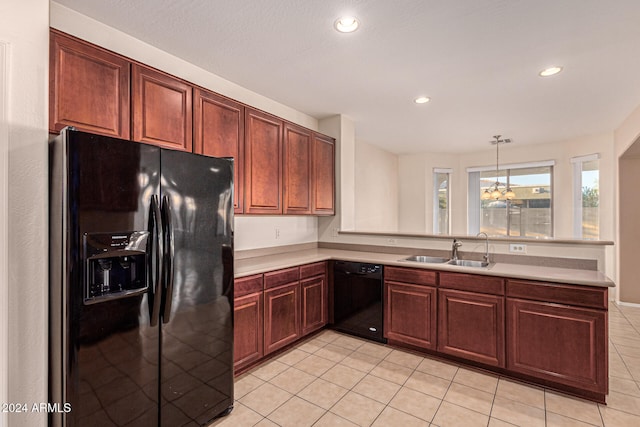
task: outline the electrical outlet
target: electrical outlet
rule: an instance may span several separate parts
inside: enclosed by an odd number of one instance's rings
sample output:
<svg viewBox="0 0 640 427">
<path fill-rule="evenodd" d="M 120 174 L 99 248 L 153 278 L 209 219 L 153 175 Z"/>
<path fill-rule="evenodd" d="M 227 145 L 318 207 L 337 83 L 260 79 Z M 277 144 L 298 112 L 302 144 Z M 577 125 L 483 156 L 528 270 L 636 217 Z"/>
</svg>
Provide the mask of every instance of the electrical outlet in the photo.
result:
<svg viewBox="0 0 640 427">
<path fill-rule="evenodd" d="M 394 247 L 397 243 L 397 240 L 393 238 L 389 238 L 387 241 L 387 243 L 390 245 L 394 245 Z"/>
<path fill-rule="evenodd" d="M 332 237 L 336 237 L 337 238 L 338 236 L 339 228 L 333 228 L 332 235 Z"/>
<path fill-rule="evenodd" d="M 522 254 L 526 254 L 527 250 L 527 245 L 523 244 L 510 244 L 509 247 L 509 252 L 512 253 Z"/>
<path fill-rule="evenodd" d="M 280 230 L 279 228 L 275 228 L 275 239 L 279 239 L 280 235 Z"/>
</svg>

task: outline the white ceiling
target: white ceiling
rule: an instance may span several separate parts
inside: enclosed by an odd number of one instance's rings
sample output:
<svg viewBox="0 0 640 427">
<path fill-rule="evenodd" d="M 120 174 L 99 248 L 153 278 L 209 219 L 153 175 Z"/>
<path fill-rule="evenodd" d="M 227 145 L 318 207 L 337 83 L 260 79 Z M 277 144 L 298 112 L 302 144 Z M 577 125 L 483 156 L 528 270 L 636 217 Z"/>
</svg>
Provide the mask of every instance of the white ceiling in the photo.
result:
<svg viewBox="0 0 640 427">
<path fill-rule="evenodd" d="M 457 152 L 490 149 L 488 142 L 498 132 L 520 144 L 553 142 L 589 134 L 613 131 L 640 103 L 640 1 L 632 0 L 191 0 L 56 0 L 60 3 L 249 89 L 317 118 L 343 113 L 355 120 L 356 138 L 397 153 L 428 151 Z M 333 29 L 334 20 L 345 13 L 357 16 L 362 26 L 352 34 L 340 34 Z M 555 77 L 539 78 L 538 71 L 554 64 L 564 66 L 564 71 Z M 426 95 L 433 99 L 425 105 L 413 104 L 414 97 Z"/>
</svg>

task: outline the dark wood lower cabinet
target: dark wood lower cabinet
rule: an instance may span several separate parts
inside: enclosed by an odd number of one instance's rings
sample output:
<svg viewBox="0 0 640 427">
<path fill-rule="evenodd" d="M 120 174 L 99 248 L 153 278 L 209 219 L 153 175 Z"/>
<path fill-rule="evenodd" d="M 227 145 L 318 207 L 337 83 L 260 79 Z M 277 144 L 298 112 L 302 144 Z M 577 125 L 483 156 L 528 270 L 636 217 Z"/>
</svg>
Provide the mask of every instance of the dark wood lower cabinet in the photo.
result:
<svg viewBox="0 0 640 427">
<path fill-rule="evenodd" d="M 427 349 L 436 349 L 436 287 L 385 281 L 384 335 L 387 339 Z"/>
<path fill-rule="evenodd" d="M 264 354 L 266 355 L 295 341 L 300 335 L 300 306 L 299 302 L 300 284 L 298 280 L 296 282 L 270 289 L 264 290 Z"/>
<path fill-rule="evenodd" d="M 234 368 L 237 370 L 249 365 L 263 357 L 263 307 L 262 303 L 263 295 L 262 291 L 234 299 Z"/>
<path fill-rule="evenodd" d="M 489 365 L 501 367 L 505 367 L 504 324 L 504 297 L 446 289 L 439 289 L 438 327 L 438 351 Z"/>
<path fill-rule="evenodd" d="M 328 310 L 327 261 L 314 263 L 234 279 L 234 366 L 236 375 L 244 371 L 268 355 L 325 326 L 327 322 Z"/>
<path fill-rule="evenodd" d="M 603 403 L 608 392 L 607 288 L 528 281 L 453 272 L 438 272 L 421 269 L 387 266 L 384 270 L 384 336 L 391 344 L 427 350 L 474 364 L 480 364 L 501 374 L 540 384 Z M 327 321 L 328 283 L 327 262 L 318 262 L 247 277 L 235 280 L 235 368 L 246 368 L 268 355 L 323 327 Z"/>
<path fill-rule="evenodd" d="M 263 348 L 263 321 L 264 317 L 263 308 L 263 274 L 256 275 L 239 278 L 234 280 L 234 368 L 236 372 L 254 363 L 262 358 L 264 354 Z"/>
<path fill-rule="evenodd" d="M 606 311 L 568 306 L 557 304 L 507 298 L 507 370 L 562 384 L 582 390 L 586 390 L 604 395 L 608 392 L 607 323 Z"/>
<path fill-rule="evenodd" d="M 301 280 L 301 304 L 302 308 L 301 313 L 301 332 L 303 336 L 316 330 L 323 327 L 327 322 L 327 293 L 326 274 L 308 279 Z"/>
</svg>

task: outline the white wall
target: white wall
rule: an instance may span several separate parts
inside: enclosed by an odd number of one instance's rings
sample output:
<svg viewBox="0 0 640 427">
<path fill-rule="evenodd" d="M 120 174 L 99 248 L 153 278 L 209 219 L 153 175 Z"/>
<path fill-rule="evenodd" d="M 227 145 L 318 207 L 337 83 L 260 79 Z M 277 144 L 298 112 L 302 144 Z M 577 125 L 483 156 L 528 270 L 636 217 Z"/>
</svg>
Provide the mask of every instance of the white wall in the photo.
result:
<svg viewBox="0 0 640 427">
<path fill-rule="evenodd" d="M 452 207 L 454 227 L 454 234 L 467 234 L 467 167 L 494 164 L 496 151 L 489 149 L 480 152 L 461 155 L 425 153 L 398 156 L 398 171 L 399 231 L 378 235 L 365 233 L 345 234 L 337 231 L 354 231 L 344 226 L 339 204 L 336 217 L 319 218 L 319 242 L 386 246 L 393 245 L 422 249 L 449 250 L 451 243 L 448 239 L 408 236 L 401 233 L 429 234 L 432 226 L 432 167 L 453 168 L 454 172 L 452 178 Z M 556 171 L 555 186 L 562 188 L 556 196 L 566 198 L 558 202 L 564 216 L 560 226 L 563 234 L 570 236 L 571 230 L 572 209 L 567 207 L 571 200 L 572 182 L 571 157 L 595 153 L 601 153 L 601 168 L 600 187 L 602 192 L 601 239 L 612 240 L 615 227 L 613 155 L 613 132 L 599 135 L 587 136 L 567 141 L 501 150 L 501 162 L 508 163 L 554 159 L 562 167 Z M 580 242 L 575 244 L 539 241 L 530 241 L 526 254 L 534 256 L 566 257 L 598 260 L 599 269 L 616 281 L 615 249 L 610 246 Z M 356 157 L 338 145 L 337 156 L 341 171 L 355 170 L 367 163 Z M 348 141 L 355 141 L 355 133 L 352 126 L 344 127 L 339 119 L 335 132 Z M 490 244 L 491 253 L 509 254 L 509 243 L 496 241 Z M 482 245 L 475 240 L 463 240 L 468 251 L 483 251 Z M 338 194 L 345 189 L 338 178 Z M 355 193 L 360 192 L 362 188 L 354 188 Z"/>
<path fill-rule="evenodd" d="M 8 289 L 9 285 L 8 278 L 8 222 L 9 218 L 8 201 L 8 161 L 9 153 L 8 106 L 8 77 L 9 51 L 10 45 L 6 42 L 0 39 L 0 402 L 8 402 L 8 338 L 9 334 L 8 323 Z M 7 415 L 0 412 L 0 426 L 7 425 Z"/>
<path fill-rule="evenodd" d="M 0 296 L 4 303 L 3 315 L 6 319 L 0 334 L 0 402 L 23 402 L 29 404 L 47 401 L 47 355 L 48 251 L 47 202 L 48 198 L 47 177 L 48 26 L 48 0 L 9 0 L 0 3 L 0 40 L 8 45 L 6 69 L 8 93 L 3 95 L 2 103 L 7 109 L 0 137 L 0 154 L 7 157 L 6 170 L 3 163 L 0 196 L 0 201 L 7 213 L 1 214 L 0 239 L 11 251 L 0 250 L 1 263 Z M 31 413 L 23 414 L 0 413 L 0 426 L 46 426 L 46 414 Z"/>
<path fill-rule="evenodd" d="M 500 151 L 500 164 L 555 160 L 554 175 L 554 229 L 556 238 L 572 238 L 573 226 L 573 206 L 572 202 L 573 180 L 571 158 L 600 152 L 600 188 L 601 192 L 600 223 L 600 240 L 614 240 L 615 206 L 615 163 L 613 132 L 595 135 L 585 136 L 571 140 L 542 144 L 519 146 L 515 143 L 503 147 Z M 468 211 L 467 194 L 468 181 L 467 168 L 477 166 L 491 166 L 495 164 L 495 150 L 488 145 L 486 150 L 455 155 L 438 153 L 424 153 L 399 155 L 400 214 L 399 229 L 404 232 L 432 233 L 433 195 L 433 167 L 453 168 L 451 194 L 452 234 L 467 234 Z"/>
<path fill-rule="evenodd" d="M 555 160 L 553 189 L 554 217 L 554 238 L 572 238 L 573 230 L 573 180 L 571 158 L 600 152 L 600 193 L 601 197 L 600 210 L 600 240 L 614 240 L 614 227 L 613 227 L 615 215 L 614 194 L 615 177 L 614 170 L 614 141 L 612 132 L 586 136 L 564 141 L 557 141 L 540 144 L 519 146 L 517 142 L 501 147 L 500 154 L 500 163 L 503 164 Z M 466 203 L 468 181 L 466 168 L 476 166 L 490 166 L 495 164 L 495 148 L 481 151 L 461 154 L 459 168 L 454 174 L 456 193 L 462 194 L 464 198 L 463 209 L 455 210 L 452 222 L 454 234 L 465 234 L 467 230 L 467 201 Z"/>
<path fill-rule="evenodd" d="M 318 238 L 318 225 L 316 217 L 308 216 L 235 216 L 234 246 L 236 251 L 241 250 L 253 249 L 316 242 Z"/>
<path fill-rule="evenodd" d="M 459 157 L 453 154 L 433 153 L 399 154 L 399 174 L 398 178 L 399 192 L 399 213 L 398 230 L 402 232 L 425 233 L 430 235 L 433 231 L 433 168 L 448 168 L 453 169 L 451 180 L 451 193 L 450 208 L 453 213 L 466 208 L 466 200 L 459 196 L 463 190 L 466 195 L 466 187 L 461 191 L 461 181 L 459 167 Z"/>
<path fill-rule="evenodd" d="M 614 135 L 615 145 L 615 150 L 616 158 L 622 156 L 629 147 L 631 147 L 640 136 L 640 104 L 638 107 L 626 117 L 620 125 L 615 131 Z"/>
<path fill-rule="evenodd" d="M 384 231 L 398 231 L 398 159 L 397 155 L 361 141 L 356 141 L 355 148 L 355 230 Z"/>
<path fill-rule="evenodd" d="M 618 215 L 615 232 L 617 245 L 616 250 L 617 271 L 620 283 L 619 284 L 621 290 L 617 295 L 630 295 L 633 303 L 640 303 L 640 294 L 637 290 L 638 286 L 638 279 L 637 268 L 628 254 L 635 254 L 640 253 L 640 242 L 637 238 L 637 230 L 628 230 L 621 227 L 622 217 L 632 212 L 633 206 L 637 206 L 639 197 L 636 193 L 620 195 L 620 190 L 623 186 L 621 182 L 622 175 L 631 175 L 628 167 L 633 167 L 640 162 L 634 159 L 621 159 L 632 146 L 637 148 L 640 138 L 640 104 L 621 124 L 616 130 L 614 136 L 616 181 L 615 190 L 616 204 Z M 627 161 L 626 167 L 620 165 Z M 635 161 L 632 166 L 627 162 Z M 621 254 L 622 247 L 626 253 Z M 637 211 L 634 215 L 637 219 Z"/>
</svg>

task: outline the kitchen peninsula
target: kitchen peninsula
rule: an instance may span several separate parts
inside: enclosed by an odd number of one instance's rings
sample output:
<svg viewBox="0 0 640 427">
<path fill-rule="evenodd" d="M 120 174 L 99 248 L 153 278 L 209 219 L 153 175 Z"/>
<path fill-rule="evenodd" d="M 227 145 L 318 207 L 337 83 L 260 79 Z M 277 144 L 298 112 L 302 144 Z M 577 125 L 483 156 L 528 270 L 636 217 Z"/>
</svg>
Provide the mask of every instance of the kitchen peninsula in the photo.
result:
<svg viewBox="0 0 640 427">
<path fill-rule="evenodd" d="M 607 321 L 608 289 L 616 285 L 599 270 L 524 265 L 499 262 L 490 264 L 486 269 L 443 264 L 420 263 L 403 260 L 414 253 L 385 253 L 383 248 L 376 252 L 317 247 L 248 258 L 238 257 L 235 267 L 236 284 L 249 278 L 258 284 L 252 295 L 259 300 L 263 296 L 265 318 L 268 311 L 266 278 L 284 273 L 293 274 L 286 284 L 291 292 L 291 306 L 302 307 L 291 321 L 292 328 L 305 317 L 305 298 L 295 289 L 304 279 L 294 271 L 321 265 L 323 279 L 326 283 L 321 307 L 326 307 L 326 318 L 330 319 L 331 263 L 336 260 L 379 264 L 384 266 L 384 335 L 389 344 L 453 360 L 599 402 L 604 402 L 608 391 Z M 266 351 L 239 368 L 236 356 L 236 374 L 263 362 Z M 236 348 L 247 344 L 241 323 L 236 323 Z M 248 345 L 255 347 L 265 338 L 253 334 Z M 290 337 L 289 344 L 306 335 L 298 326 L 296 337 Z M 267 320 L 262 324 L 265 336 L 270 330 L 272 325 Z M 244 306 L 236 304 L 236 312 Z"/>
</svg>

